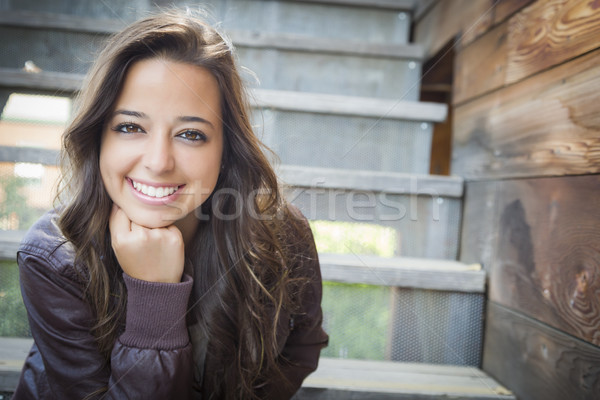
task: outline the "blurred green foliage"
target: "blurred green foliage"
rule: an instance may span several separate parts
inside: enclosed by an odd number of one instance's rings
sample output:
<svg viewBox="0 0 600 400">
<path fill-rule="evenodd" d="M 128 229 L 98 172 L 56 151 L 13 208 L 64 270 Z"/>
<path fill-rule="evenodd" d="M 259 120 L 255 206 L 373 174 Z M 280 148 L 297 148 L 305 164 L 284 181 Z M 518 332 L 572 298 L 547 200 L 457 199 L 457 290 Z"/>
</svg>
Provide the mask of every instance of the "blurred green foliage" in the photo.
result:
<svg viewBox="0 0 600 400">
<path fill-rule="evenodd" d="M 3 318 L 0 318 L 0 337 L 19 337 L 30 336 L 26 312 L 22 299 L 20 291 L 17 262 L 2 261 L 0 264 L 0 314 Z"/>
<path fill-rule="evenodd" d="M 356 284 L 344 284 L 324 281 L 322 306 L 324 315 L 324 328 L 330 338 L 328 347 L 322 350 L 321 355 L 326 357 L 379 360 L 384 360 L 390 308 L 390 288 Z"/>
<path fill-rule="evenodd" d="M 321 253 L 352 254 L 352 253 L 364 255 L 377 255 L 383 257 L 393 257 L 397 241 L 397 234 L 394 229 L 374 224 L 330 221 L 318 221 L 310 221 L 310 225 L 314 235 L 317 249 Z"/>
<path fill-rule="evenodd" d="M 330 337 L 329 346 L 322 351 L 322 356 L 327 357 L 379 360 L 385 359 L 385 354 L 391 295 L 389 288 L 376 286 L 355 284 L 344 284 L 324 281 L 322 306 L 324 315 L 324 328 Z M 396 230 L 372 224 L 329 221 L 310 221 L 318 251 L 324 253 L 374 255 L 385 257 L 393 256 L 397 241 Z"/>
<path fill-rule="evenodd" d="M 0 196 L 2 201 L 0 201 L 0 229 L 13 229 L 26 230 L 33 225 L 34 222 L 41 217 L 46 210 L 34 208 L 28 205 L 27 199 L 22 189 L 28 185 L 36 182 L 38 180 L 31 178 L 26 178 L 15 176 L 0 176 Z M 16 220 L 16 227 L 7 228 L 7 226 L 13 225 L 12 220 Z"/>
</svg>

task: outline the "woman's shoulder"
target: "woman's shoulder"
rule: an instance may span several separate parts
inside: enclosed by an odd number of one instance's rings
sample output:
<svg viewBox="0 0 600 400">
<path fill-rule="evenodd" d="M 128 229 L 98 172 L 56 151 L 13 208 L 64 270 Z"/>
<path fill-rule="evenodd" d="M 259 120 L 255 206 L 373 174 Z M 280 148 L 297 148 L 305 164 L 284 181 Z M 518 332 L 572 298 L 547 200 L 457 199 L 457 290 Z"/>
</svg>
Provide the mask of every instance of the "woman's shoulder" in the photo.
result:
<svg viewBox="0 0 600 400">
<path fill-rule="evenodd" d="M 47 265 L 57 270 L 57 272 L 64 273 L 68 270 L 72 270 L 74 263 L 76 251 L 72 243 L 68 241 L 62 233 L 58 225 L 59 213 L 54 209 L 47 212 L 38 220 L 34 224 L 26 233 L 23 238 L 18 249 L 21 258 L 24 256 L 32 256 L 39 260 L 45 260 Z"/>
</svg>

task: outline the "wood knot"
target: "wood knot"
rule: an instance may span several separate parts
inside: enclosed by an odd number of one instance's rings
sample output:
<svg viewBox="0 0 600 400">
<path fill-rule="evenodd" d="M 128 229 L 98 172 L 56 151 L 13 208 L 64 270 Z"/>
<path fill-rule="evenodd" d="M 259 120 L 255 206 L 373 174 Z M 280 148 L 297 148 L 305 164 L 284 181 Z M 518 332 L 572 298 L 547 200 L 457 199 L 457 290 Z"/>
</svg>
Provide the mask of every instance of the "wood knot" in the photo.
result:
<svg viewBox="0 0 600 400">
<path fill-rule="evenodd" d="M 584 270 L 577 274 L 576 277 L 577 288 L 577 292 L 581 293 L 585 293 L 587 291 L 589 278 L 588 275 L 587 271 Z"/>
</svg>

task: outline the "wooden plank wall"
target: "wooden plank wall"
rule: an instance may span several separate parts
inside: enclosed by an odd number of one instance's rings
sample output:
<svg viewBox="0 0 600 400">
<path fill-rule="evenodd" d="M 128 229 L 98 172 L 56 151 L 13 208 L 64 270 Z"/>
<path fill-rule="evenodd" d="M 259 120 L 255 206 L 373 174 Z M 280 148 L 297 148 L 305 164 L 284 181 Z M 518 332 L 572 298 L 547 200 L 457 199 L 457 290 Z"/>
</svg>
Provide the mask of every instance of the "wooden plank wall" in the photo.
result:
<svg viewBox="0 0 600 400">
<path fill-rule="evenodd" d="M 425 45 L 427 54 L 435 54 L 450 40 L 455 53 L 452 95 L 453 116 L 452 173 L 467 178 L 460 259 L 466 262 L 482 262 L 489 275 L 483 369 L 516 393 L 520 400 L 600 399 L 600 0 L 472 0 L 441 0 L 422 16 L 415 27 L 415 40 Z"/>
</svg>

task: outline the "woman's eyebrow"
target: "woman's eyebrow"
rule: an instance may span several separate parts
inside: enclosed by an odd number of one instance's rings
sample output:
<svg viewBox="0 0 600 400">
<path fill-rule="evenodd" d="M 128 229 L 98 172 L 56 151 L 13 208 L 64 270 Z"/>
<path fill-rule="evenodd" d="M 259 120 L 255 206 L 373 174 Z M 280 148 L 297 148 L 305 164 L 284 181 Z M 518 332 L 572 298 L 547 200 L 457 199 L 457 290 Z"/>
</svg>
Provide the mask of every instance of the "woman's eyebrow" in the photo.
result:
<svg viewBox="0 0 600 400">
<path fill-rule="evenodd" d="M 146 114 L 142 112 L 120 109 L 121 110 L 117 110 L 112 113 L 111 118 L 117 115 L 124 115 L 131 116 L 143 119 L 147 119 L 150 118 Z"/>
<path fill-rule="evenodd" d="M 178 121 L 185 122 L 197 122 L 206 124 L 213 128 L 214 128 L 214 125 L 209 121 L 203 118 L 196 116 L 181 116 L 177 118 Z"/>
<path fill-rule="evenodd" d="M 125 115 L 135 117 L 142 119 L 149 119 L 148 115 L 142 112 L 135 111 L 122 109 L 118 109 L 112 113 L 111 118 L 117 115 Z M 180 116 L 175 119 L 181 122 L 197 122 L 206 124 L 213 128 L 215 127 L 211 122 L 201 117 L 195 116 Z"/>
</svg>

